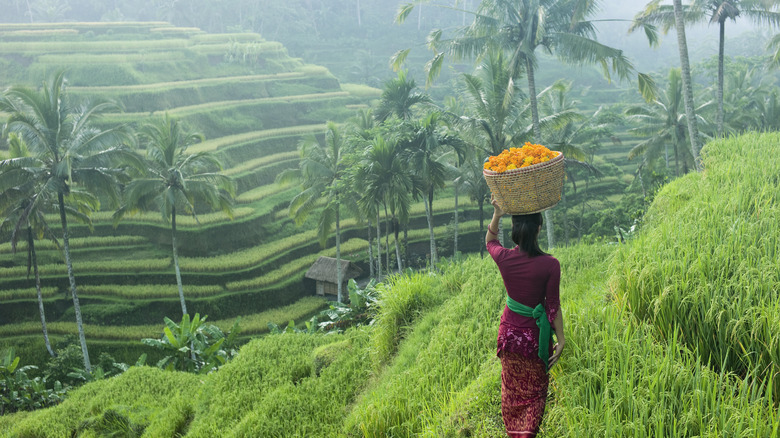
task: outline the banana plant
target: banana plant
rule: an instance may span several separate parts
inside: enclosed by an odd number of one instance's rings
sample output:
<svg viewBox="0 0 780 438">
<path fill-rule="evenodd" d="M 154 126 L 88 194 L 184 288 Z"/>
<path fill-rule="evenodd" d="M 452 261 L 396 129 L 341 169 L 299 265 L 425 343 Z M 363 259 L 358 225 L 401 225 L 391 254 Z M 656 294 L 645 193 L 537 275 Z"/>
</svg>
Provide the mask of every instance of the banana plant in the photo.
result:
<svg viewBox="0 0 780 438">
<path fill-rule="evenodd" d="M 232 345 L 238 330 L 238 320 L 227 337 L 217 326 L 205 323 L 207 316 L 200 317 L 197 312 L 191 321 L 189 314 L 184 314 L 180 325 L 168 318 L 164 318 L 165 325 L 161 339 L 143 339 L 142 343 L 165 351 L 169 354 L 158 362 L 157 366 L 163 369 L 172 371 L 174 370 L 205 374 L 217 369 L 227 361 L 235 352 L 234 350 L 226 351 L 222 347 Z"/>
</svg>

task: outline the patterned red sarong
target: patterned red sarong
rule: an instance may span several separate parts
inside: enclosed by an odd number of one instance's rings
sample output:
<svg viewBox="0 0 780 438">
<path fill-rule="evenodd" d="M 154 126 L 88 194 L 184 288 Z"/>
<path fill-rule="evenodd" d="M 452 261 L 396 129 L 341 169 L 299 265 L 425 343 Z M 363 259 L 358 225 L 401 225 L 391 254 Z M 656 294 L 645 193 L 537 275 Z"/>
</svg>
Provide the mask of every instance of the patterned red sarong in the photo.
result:
<svg viewBox="0 0 780 438">
<path fill-rule="evenodd" d="M 517 438 L 535 437 L 543 418 L 548 389 L 549 379 L 544 363 L 537 357 L 528 358 L 520 354 L 502 350 L 500 357 L 502 368 L 501 378 L 502 382 L 502 417 L 509 437 Z"/>
</svg>

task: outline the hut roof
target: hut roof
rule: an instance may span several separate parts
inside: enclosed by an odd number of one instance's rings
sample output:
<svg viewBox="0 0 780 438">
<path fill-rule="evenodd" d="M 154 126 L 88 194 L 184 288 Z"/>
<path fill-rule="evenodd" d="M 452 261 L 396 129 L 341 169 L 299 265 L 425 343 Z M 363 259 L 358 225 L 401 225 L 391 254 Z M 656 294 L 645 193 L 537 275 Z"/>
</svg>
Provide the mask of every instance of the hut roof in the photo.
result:
<svg viewBox="0 0 780 438">
<path fill-rule="evenodd" d="M 320 281 L 324 281 L 337 284 L 337 266 L 335 258 L 322 256 L 309 268 L 304 277 Z M 362 270 L 350 261 L 341 259 L 342 279 L 345 281 L 362 275 Z"/>
</svg>

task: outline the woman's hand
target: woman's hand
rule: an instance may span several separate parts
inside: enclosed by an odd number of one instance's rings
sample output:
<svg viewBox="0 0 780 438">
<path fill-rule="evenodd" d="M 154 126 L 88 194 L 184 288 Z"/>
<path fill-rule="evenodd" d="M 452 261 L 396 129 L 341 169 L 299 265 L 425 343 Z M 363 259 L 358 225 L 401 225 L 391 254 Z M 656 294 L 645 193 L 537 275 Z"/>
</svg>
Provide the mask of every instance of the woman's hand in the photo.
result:
<svg viewBox="0 0 780 438">
<path fill-rule="evenodd" d="M 493 205 L 494 209 L 494 217 L 499 217 L 499 218 L 505 215 L 505 213 L 499 205 L 495 199 L 491 199 L 491 204 Z"/>
<path fill-rule="evenodd" d="M 561 340 L 553 346 L 553 354 L 549 359 L 548 364 L 549 364 L 548 368 L 552 368 L 553 365 L 558 361 L 563 350 L 564 349 L 565 341 Z"/>
</svg>

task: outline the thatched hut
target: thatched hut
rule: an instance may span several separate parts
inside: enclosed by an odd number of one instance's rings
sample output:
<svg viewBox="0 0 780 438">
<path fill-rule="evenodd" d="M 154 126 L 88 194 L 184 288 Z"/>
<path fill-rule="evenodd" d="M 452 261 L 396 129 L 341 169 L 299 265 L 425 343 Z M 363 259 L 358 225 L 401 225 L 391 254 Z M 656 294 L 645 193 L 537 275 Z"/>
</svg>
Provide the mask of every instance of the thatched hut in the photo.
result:
<svg viewBox="0 0 780 438">
<path fill-rule="evenodd" d="M 322 256 L 309 268 L 304 277 L 316 281 L 316 295 L 337 295 L 338 287 L 336 258 Z M 350 261 L 342 259 L 341 264 L 343 292 L 346 294 L 348 281 L 361 275 L 363 270 Z"/>
</svg>

